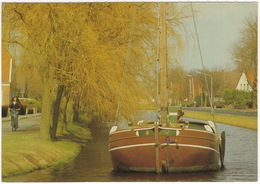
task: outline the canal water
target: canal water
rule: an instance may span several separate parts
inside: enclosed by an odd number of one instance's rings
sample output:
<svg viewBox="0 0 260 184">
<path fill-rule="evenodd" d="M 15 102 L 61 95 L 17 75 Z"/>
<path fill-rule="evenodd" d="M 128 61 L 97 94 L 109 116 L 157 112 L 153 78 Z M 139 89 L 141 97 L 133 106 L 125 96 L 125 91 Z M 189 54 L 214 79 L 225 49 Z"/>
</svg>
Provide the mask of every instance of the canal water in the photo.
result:
<svg viewBox="0 0 260 184">
<path fill-rule="evenodd" d="M 100 128 L 96 127 L 93 128 L 93 141 L 84 147 L 76 159 L 68 163 L 61 165 L 41 170 L 38 170 L 28 174 L 7 178 L 3 178 L 3 182 L 117 182 L 121 181 L 126 182 L 146 182 L 150 181 L 157 182 L 168 182 L 172 181 L 187 182 L 254 182 L 258 180 L 257 171 L 257 131 L 221 124 L 217 124 L 218 132 L 225 130 L 226 132 L 226 144 L 225 167 L 223 170 L 211 172 L 182 173 L 172 174 L 139 173 L 130 172 L 117 172 L 113 171 L 108 150 L 108 137 L 109 127 L 104 125 Z"/>
</svg>

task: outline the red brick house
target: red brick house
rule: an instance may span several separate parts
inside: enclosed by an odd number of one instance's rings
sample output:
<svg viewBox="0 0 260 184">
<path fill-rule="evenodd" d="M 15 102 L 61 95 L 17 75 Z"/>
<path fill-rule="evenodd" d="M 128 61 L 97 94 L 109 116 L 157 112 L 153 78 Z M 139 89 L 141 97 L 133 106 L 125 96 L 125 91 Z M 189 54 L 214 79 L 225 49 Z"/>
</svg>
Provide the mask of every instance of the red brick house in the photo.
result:
<svg viewBox="0 0 260 184">
<path fill-rule="evenodd" d="M 13 59 L 11 55 L 10 54 L 7 49 L 2 46 L 2 86 L 1 84 L 2 89 L 2 116 L 5 116 L 4 108 L 3 107 L 9 105 L 10 99 L 10 89 L 11 81 L 12 65 Z"/>
</svg>

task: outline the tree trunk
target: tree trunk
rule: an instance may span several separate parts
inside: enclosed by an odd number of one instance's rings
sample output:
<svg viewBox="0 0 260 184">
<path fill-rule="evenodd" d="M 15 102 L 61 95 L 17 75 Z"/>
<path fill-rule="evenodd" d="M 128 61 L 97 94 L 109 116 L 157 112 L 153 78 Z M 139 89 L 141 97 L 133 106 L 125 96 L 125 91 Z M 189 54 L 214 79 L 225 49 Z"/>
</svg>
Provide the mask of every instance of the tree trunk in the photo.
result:
<svg viewBox="0 0 260 184">
<path fill-rule="evenodd" d="M 257 81 L 256 76 L 254 81 L 253 88 L 253 92 L 252 97 L 253 99 L 252 98 L 253 104 L 253 108 L 256 109 L 257 109 Z"/>
<path fill-rule="evenodd" d="M 79 108 L 80 104 L 79 103 L 79 99 L 77 99 L 74 101 L 73 110 L 73 121 L 75 122 L 79 122 Z"/>
<path fill-rule="evenodd" d="M 74 102 L 71 98 L 70 100 L 69 98 L 66 111 L 66 120 L 67 124 L 74 122 L 73 121 L 73 108 Z M 65 128 L 68 128 L 66 126 L 68 125 L 66 125 Z"/>
<path fill-rule="evenodd" d="M 67 123 L 67 109 L 69 98 L 67 98 L 64 94 L 63 97 L 62 97 L 60 106 L 59 119 L 56 135 L 58 136 L 62 136 L 64 132 L 65 129 L 66 131 Z"/>
<path fill-rule="evenodd" d="M 48 140 L 51 140 L 51 129 L 53 121 L 53 106 L 55 102 L 55 97 L 53 85 L 50 81 L 48 83 L 48 81 L 44 83 L 43 82 L 43 86 L 42 105 L 42 114 L 41 118 L 40 135 L 41 137 Z"/>
<path fill-rule="evenodd" d="M 207 93 L 205 93 L 205 94 L 204 107 L 207 107 Z"/>
<path fill-rule="evenodd" d="M 64 86 L 63 85 L 59 85 L 57 88 L 56 98 L 54 102 L 53 109 L 53 122 L 52 124 L 50 134 L 51 132 L 51 140 L 56 141 L 57 139 L 56 135 L 58 123 L 59 121 L 59 115 L 61 100 L 64 89 Z"/>
<path fill-rule="evenodd" d="M 58 120 L 59 112 L 59 108 L 61 97 L 63 90 L 63 86 L 58 86 L 57 81 L 46 78 L 45 77 L 43 84 L 42 106 L 41 126 L 40 127 L 40 137 L 49 140 L 56 140 L 56 133 Z"/>
</svg>

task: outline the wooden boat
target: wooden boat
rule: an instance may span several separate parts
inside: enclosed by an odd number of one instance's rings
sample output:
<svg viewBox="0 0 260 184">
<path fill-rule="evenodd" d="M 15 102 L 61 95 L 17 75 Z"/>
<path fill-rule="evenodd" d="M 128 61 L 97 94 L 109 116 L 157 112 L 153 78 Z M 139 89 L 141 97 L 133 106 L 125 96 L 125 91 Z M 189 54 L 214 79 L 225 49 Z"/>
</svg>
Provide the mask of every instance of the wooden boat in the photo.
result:
<svg viewBox="0 0 260 184">
<path fill-rule="evenodd" d="M 126 171 L 155 172 L 161 173 L 162 172 L 184 172 L 197 171 L 218 170 L 223 164 L 224 157 L 223 153 L 224 149 L 224 134 L 222 134 L 222 139 L 216 132 L 216 128 L 214 123 L 210 121 L 209 122 L 189 121 L 178 121 L 177 113 L 170 111 L 170 109 L 178 109 L 178 107 L 169 107 L 170 114 L 170 124 L 167 126 L 161 126 L 156 122 L 151 122 L 145 123 L 126 129 L 119 130 L 117 125 L 111 128 L 109 136 L 109 149 L 114 170 Z"/>
<path fill-rule="evenodd" d="M 184 121 L 180 118 L 183 114 L 180 107 L 167 107 L 167 100 L 166 79 L 167 75 L 166 70 L 166 50 L 164 46 L 166 44 L 164 38 L 166 33 L 165 26 L 165 4 L 161 3 L 160 13 L 161 31 L 161 44 L 160 48 L 162 53 L 160 57 L 161 62 L 160 79 L 160 104 L 161 108 L 160 113 L 160 117 L 156 120 L 145 122 L 147 121 L 141 121 L 135 125 L 124 129 L 120 129 L 119 126 L 113 126 L 110 131 L 109 136 L 109 149 L 114 170 L 124 171 L 155 172 L 159 173 L 164 172 L 186 172 L 197 171 L 216 170 L 224 166 L 225 138 L 225 133 L 223 132 L 220 136 L 217 132 L 216 127 L 214 122 Z"/>
</svg>

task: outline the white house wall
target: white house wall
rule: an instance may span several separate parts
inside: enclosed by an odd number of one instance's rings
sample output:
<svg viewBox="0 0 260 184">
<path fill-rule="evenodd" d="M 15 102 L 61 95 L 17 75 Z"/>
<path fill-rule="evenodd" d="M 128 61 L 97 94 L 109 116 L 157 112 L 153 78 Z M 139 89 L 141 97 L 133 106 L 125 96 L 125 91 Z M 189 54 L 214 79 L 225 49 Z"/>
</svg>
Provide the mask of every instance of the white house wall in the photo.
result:
<svg viewBox="0 0 260 184">
<path fill-rule="evenodd" d="M 241 90 L 251 92 L 252 90 L 252 88 L 248 81 L 248 80 L 244 72 L 243 72 L 238 83 L 236 88 L 237 90 Z"/>
</svg>

